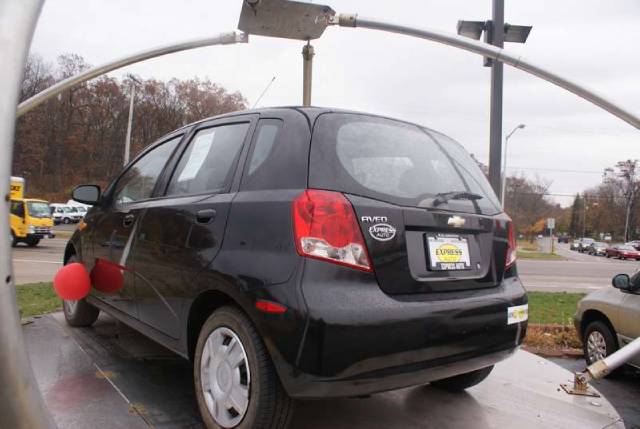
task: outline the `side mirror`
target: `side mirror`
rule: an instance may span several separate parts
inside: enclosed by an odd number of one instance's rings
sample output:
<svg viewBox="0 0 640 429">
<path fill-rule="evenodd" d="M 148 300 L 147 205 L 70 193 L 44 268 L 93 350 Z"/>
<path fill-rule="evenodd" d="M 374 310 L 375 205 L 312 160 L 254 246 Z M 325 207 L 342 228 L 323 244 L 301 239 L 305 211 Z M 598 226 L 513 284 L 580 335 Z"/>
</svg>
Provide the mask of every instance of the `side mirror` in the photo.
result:
<svg viewBox="0 0 640 429">
<path fill-rule="evenodd" d="M 622 290 L 629 291 L 633 289 L 632 283 L 631 283 L 629 275 L 625 274 L 617 274 L 619 275 L 614 276 L 612 280 L 612 284 L 614 288 L 620 289 Z"/>
<path fill-rule="evenodd" d="M 78 202 L 85 204 L 91 205 L 95 205 L 99 204 L 101 195 L 101 188 L 96 185 L 80 185 L 75 188 L 72 193 L 72 199 Z"/>
</svg>

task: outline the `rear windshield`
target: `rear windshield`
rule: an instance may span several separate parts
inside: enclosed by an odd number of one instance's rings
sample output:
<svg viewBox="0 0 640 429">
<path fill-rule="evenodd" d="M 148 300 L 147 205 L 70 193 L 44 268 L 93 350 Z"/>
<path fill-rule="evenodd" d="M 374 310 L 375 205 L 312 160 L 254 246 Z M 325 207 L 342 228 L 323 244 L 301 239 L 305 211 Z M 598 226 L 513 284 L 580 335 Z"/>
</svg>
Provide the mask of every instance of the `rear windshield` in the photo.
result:
<svg viewBox="0 0 640 429">
<path fill-rule="evenodd" d="M 476 163 L 461 145 L 445 135 L 413 125 L 387 119 L 355 114 L 336 114 L 321 115 L 314 128 L 310 164 L 310 187 L 333 190 L 364 196 L 404 206 L 433 208 L 471 213 L 494 214 L 501 212 L 501 206 L 484 175 Z"/>
</svg>

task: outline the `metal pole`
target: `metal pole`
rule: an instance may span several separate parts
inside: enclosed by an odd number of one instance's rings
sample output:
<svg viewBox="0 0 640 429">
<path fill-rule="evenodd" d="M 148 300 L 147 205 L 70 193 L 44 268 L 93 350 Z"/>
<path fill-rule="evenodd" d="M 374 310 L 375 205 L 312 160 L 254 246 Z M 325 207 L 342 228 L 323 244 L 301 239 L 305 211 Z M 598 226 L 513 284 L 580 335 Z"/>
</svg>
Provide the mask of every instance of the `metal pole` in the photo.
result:
<svg viewBox="0 0 640 429">
<path fill-rule="evenodd" d="M 551 71 L 542 66 L 526 60 L 523 56 L 510 52 L 506 50 L 464 37 L 437 30 L 426 28 L 417 28 L 380 20 L 361 17 L 355 14 L 341 14 L 330 19 L 329 24 L 345 27 L 353 27 L 364 28 L 411 36 L 462 49 L 506 64 L 554 84 L 596 105 L 640 130 L 640 117 L 618 104 L 609 100 L 595 91 Z"/>
<path fill-rule="evenodd" d="M 504 195 L 501 190 L 502 186 L 500 177 L 502 142 L 503 76 L 503 64 L 499 61 L 495 60 L 491 62 L 491 84 L 490 107 L 490 133 L 489 168 L 489 182 L 497 195 Z M 490 31 L 492 31 L 491 44 L 499 48 L 503 48 L 504 44 L 504 0 L 492 0 L 492 22 Z M 504 206 L 504 196 L 502 200 Z"/>
<path fill-rule="evenodd" d="M 128 122 L 123 161 L 123 165 L 127 166 L 128 162 L 129 164 L 132 127 L 134 107 L 135 95 L 135 81 L 131 81 L 130 104 Z"/>
<path fill-rule="evenodd" d="M 20 84 L 23 78 L 26 57 L 43 0 L 0 0 L 0 56 L 2 63 L 0 70 L 0 92 L 3 96 L 0 100 L 0 193 L 2 197 L 0 205 L 0 245 L 3 249 L 0 263 L 0 342 L 0 427 L 14 429 L 31 428 L 35 429 L 56 427 L 48 413 L 33 374 L 25 348 L 17 305 L 10 257 L 11 251 L 9 244 L 9 180 L 11 168 L 16 111 Z"/>
<path fill-rule="evenodd" d="M 312 87 L 313 67 L 313 58 L 315 54 L 314 47 L 308 42 L 303 48 L 302 54 L 303 56 L 303 106 L 311 106 Z"/>
<path fill-rule="evenodd" d="M 502 175 L 501 198 L 501 202 L 504 208 L 506 204 L 505 200 L 506 184 L 506 179 L 507 171 L 506 173 L 507 165 L 507 158 L 508 144 L 509 140 L 518 129 L 522 129 L 526 126 L 523 124 L 519 124 L 506 136 L 505 141 L 503 158 L 502 165 Z"/>
<path fill-rule="evenodd" d="M 507 160 L 508 146 L 509 140 L 513 132 L 506 136 L 504 148 L 503 161 L 502 174 L 501 197 L 501 202 L 503 206 L 503 210 L 506 206 L 505 196 L 506 194 L 506 180 L 507 174 L 506 170 L 507 166 Z"/>
<path fill-rule="evenodd" d="M 594 378 L 601 378 L 607 375 L 617 368 L 629 361 L 632 358 L 640 353 L 640 338 L 636 338 L 636 339 L 612 354 L 599 361 L 595 362 L 587 368 L 588 373 Z"/>
<path fill-rule="evenodd" d="M 207 46 L 231 44 L 248 42 L 248 34 L 234 31 L 232 32 L 222 33 L 216 36 L 210 38 L 191 40 L 167 46 L 158 47 L 130 55 L 88 70 L 85 72 L 61 81 L 19 104 L 17 114 L 18 118 L 48 99 L 76 85 L 119 68 L 149 59 L 173 53 Z"/>
</svg>

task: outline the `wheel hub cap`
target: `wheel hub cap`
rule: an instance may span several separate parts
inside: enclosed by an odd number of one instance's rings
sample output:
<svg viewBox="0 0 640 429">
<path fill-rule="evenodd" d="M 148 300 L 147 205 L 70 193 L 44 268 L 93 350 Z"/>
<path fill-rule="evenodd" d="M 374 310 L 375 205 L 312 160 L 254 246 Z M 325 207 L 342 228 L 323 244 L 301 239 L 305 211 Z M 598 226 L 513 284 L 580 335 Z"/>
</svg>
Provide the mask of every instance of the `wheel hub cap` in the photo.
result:
<svg viewBox="0 0 640 429">
<path fill-rule="evenodd" d="M 201 360 L 200 371 L 201 386 L 206 405 L 211 415 L 220 426 L 227 428 L 233 428 L 241 422 L 248 408 L 250 389 L 250 373 L 247 356 L 241 341 L 233 331 L 225 327 L 220 327 L 212 332 L 205 343 Z"/>
<path fill-rule="evenodd" d="M 607 355 L 607 351 L 606 342 L 604 337 L 601 333 L 597 331 L 592 331 L 589 335 L 587 342 L 587 351 L 591 362 L 595 362 L 604 359 Z"/>
</svg>

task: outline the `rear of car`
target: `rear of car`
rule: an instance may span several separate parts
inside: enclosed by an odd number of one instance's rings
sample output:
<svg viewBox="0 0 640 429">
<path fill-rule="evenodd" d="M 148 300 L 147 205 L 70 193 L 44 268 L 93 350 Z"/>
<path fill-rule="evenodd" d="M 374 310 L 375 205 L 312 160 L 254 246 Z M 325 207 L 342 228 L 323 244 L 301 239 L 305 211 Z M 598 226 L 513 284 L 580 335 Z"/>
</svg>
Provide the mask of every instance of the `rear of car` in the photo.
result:
<svg viewBox="0 0 640 429">
<path fill-rule="evenodd" d="M 597 256 L 602 256 L 606 255 L 607 246 L 606 243 L 600 242 L 595 242 L 590 245 L 589 250 L 589 254 Z"/>
<path fill-rule="evenodd" d="M 589 238 L 581 238 L 579 244 L 578 251 L 583 253 L 589 250 L 589 246 L 596 240 Z"/>
<path fill-rule="evenodd" d="M 527 299 L 515 268 L 515 239 L 512 225 L 476 163 L 459 144 L 442 134 L 410 124 L 361 114 L 329 113 L 318 116 L 313 129 L 309 168 L 309 189 L 301 193 L 293 203 L 295 241 L 298 253 L 306 258 L 301 284 L 308 311 L 306 337 L 299 353 L 298 369 L 304 374 L 284 382 L 295 397 L 351 396 L 430 382 L 489 367 L 509 355 L 522 341 L 526 328 Z"/>
</svg>

